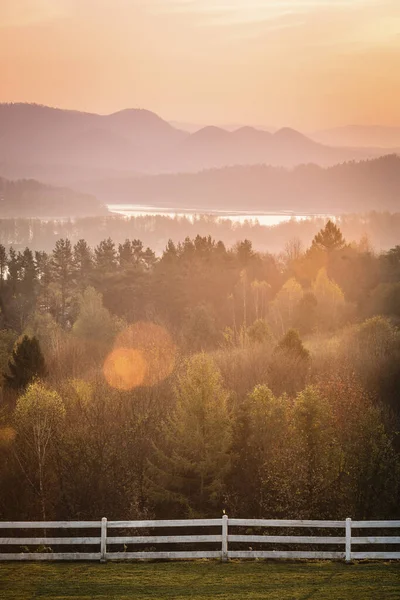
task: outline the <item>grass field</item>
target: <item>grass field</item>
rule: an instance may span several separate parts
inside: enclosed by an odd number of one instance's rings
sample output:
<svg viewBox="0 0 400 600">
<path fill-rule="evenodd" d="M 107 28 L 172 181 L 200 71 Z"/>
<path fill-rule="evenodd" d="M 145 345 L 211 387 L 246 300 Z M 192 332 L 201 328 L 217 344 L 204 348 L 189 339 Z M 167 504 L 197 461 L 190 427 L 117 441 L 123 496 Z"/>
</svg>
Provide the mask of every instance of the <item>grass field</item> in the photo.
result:
<svg viewBox="0 0 400 600">
<path fill-rule="evenodd" d="M 110 563 L 105 565 L 82 563 L 0 563 L 0 600 L 62 599 L 85 600 L 99 599 L 104 600 L 176 600 L 187 598 L 194 600 L 243 600 L 247 599 L 290 600 L 400 600 L 400 564 L 361 563 L 352 565 L 325 562 L 315 563 L 231 562 L 227 564 L 212 562 L 169 563 Z"/>
</svg>

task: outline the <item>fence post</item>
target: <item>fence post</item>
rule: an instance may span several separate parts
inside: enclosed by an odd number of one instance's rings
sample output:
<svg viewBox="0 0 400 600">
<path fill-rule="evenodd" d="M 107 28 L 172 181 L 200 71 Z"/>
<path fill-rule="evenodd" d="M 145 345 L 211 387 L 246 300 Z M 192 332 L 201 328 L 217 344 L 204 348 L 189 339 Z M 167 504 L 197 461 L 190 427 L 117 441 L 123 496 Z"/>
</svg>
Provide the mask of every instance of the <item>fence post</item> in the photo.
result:
<svg viewBox="0 0 400 600">
<path fill-rule="evenodd" d="M 103 517 L 101 523 L 101 539 L 100 552 L 101 556 L 100 557 L 100 562 L 105 564 L 106 560 L 106 551 L 107 529 L 107 518 Z"/>
<path fill-rule="evenodd" d="M 228 517 L 227 515 L 223 515 L 222 520 L 222 545 L 221 558 L 222 562 L 227 562 L 228 560 Z"/>
<path fill-rule="evenodd" d="M 346 522 L 346 537 L 345 556 L 346 563 L 351 562 L 351 540 L 352 532 L 351 534 L 352 523 L 352 519 L 347 517 Z"/>
</svg>

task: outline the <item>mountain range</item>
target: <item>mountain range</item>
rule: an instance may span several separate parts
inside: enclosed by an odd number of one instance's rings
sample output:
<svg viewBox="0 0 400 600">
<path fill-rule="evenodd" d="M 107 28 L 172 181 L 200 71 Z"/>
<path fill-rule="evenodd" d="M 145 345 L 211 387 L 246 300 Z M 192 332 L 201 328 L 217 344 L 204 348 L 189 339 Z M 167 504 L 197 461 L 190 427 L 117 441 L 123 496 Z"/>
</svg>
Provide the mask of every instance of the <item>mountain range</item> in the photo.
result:
<svg viewBox="0 0 400 600">
<path fill-rule="evenodd" d="M 328 166 L 348 160 L 358 160 L 381 155 L 383 150 L 377 148 L 332 147 L 318 142 L 293 129 L 284 128 L 273 133 L 251 127 L 242 127 L 233 131 L 210 126 L 191 133 L 173 126 L 154 113 L 141 109 L 129 109 L 108 115 L 102 115 L 54 108 L 30 104 L 0 104 L 0 176 L 16 179 L 28 177 L 59 185 L 71 185 L 81 181 L 141 174 L 188 172 L 238 165 L 264 164 L 289 167 L 304 163 L 312 163 L 322 166 Z"/>
</svg>

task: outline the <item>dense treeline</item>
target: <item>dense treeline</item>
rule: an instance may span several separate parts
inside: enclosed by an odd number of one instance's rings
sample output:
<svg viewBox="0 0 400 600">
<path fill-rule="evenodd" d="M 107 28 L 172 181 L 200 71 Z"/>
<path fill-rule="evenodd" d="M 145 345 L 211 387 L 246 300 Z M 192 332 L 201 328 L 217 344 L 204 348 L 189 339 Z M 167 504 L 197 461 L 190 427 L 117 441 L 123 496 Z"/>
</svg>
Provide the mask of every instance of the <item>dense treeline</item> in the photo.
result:
<svg viewBox="0 0 400 600">
<path fill-rule="evenodd" d="M 286 210 L 325 214 L 374 210 L 378 205 L 382 210 L 397 211 L 400 188 L 400 157 L 394 154 L 369 160 L 344 162 L 338 158 L 333 161 L 334 165 L 327 168 L 320 167 L 313 158 L 291 162 L 298 165 L 290 169 L 274 166 L 265 158 L 253 165 L 234 160 L 224 163 L 237 166 L 204 170 L 193 173 L 179 172 L 144 176 L 116 177 L 85 183 L 83 189 L 94 194 L 105 203 L 129 203 L 138 198 L 141 204 L 158 206 L 162 198 L 162 205 L 187 208 L 200 206 L 204 209 L 242 210 L 244 206 L 249 210 L 274 211 Z M 291 142 L 283 151 L 285 158 L 279 164 L 287 164 L 286 160 L 296 143 Z"/>
<path fill-rule="evenodd" d="M 227 246 L 232 246 L 242 239 L 251 239 L 254 249 L 258 251 L 278 253 L 282 251 L 289 240 L 297 238 L 305 248 L 310 245 L 313 238 L 326 222 L 326 217 L 310 217 L 300 220 L 292 219 L 274 226 L 264 225 L 251 219 L 243 222 L 221 219 L 214 215 L 177 216 L 173 218 L 168 216 L 153 215 L 126 217 L 111 213 L 109 216 L 60 220 L 20 219 L 0 219 L 0 244 L 22 251 L 27 246 L 32 250 L 51 252 L 57 240 L 67 238 L 74 244 L 84 238 L 89 246 L 96 247 L 104 238 L 111 237 L 116 244 L 122 243 L 127 239 L 140 239 L 144 245 L 152 248 L 157 256 L 161 255 L 170 238 L 175 244 L 187 237 L 194 238 L 198 235 L 203 237 L 208 235 L 223 242 Z M 378 212 L 372 212 L 364 214 L 346 214 L 336 217 L 335 221 L 348 241 L 368 239 L 370 245 L 379 251 L 388 250 L 398 243 L 398 232 L 400 228 L 400 213 Z"/>
<path fill-rule="evenodd" d="M 328 221 L 305 252 L 296 240 L 289 241 L 280 256 L 256 253 L 247 239 L 228 249 L 208 236 L 168 244 L 160 258 L 136 239 L 116 244 L 108 237 L 92 249 L 85 240 L 58 239 L 52 252 L 0 248 L 0 367 L 3 374 L 0 414 L 0 519 L 71 518 L 219 515 L 223 509 L 235 516 L 327 518 L 399 518 L 400 487 L 400 403 L 400 246 L 378 256 L 364 243 L 349 245 L 338 227 Z"/>
</svg>

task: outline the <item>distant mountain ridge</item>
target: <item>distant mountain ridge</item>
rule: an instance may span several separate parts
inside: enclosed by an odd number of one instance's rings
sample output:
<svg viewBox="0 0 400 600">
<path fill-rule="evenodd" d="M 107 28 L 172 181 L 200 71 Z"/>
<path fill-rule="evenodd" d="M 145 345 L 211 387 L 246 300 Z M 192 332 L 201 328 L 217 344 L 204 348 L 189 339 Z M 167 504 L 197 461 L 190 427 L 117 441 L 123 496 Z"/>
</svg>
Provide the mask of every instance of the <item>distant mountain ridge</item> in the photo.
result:
<svg viewBox="0 0 400 600">
<path fill-rule="evenodd" d="M 231 131 L 216 127 L 205 127 L 191 134 L 173 126 L 151 111 L 140 109 L 127 109 L 108 115 L 102 115 L 22 103 L 18 104 L 0 104 L 0 176 L 12 178 L 31 177 L 59 185 L 70 185 L 82 180 L 145 173 L 149 174 L 198 171 L 205 169 L 242 165 L 265 164 L 290 167 L 310 162 L 323 166 L 327 166 L 352 159 L 360 160 L 382 154 L 381 149 L 366 149 L 330 147 L 317 142 L 291 128 L 283 128 L 274 133 L 250 127 L 244 127 Z"/>
</svg>

